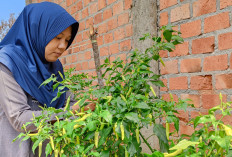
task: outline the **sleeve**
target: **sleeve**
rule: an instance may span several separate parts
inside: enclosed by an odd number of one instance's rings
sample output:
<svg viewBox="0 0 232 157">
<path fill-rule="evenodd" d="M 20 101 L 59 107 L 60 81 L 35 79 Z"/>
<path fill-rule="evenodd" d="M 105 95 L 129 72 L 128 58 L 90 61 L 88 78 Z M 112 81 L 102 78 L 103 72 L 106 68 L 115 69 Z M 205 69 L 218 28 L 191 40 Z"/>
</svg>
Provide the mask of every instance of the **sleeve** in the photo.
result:
<svg viewBox="0 0 232 157">
<path fill-rule="evenodd" d="M 22 128 L 23 124 L 27 123 L 25 122 L 30 122 L 33 117 L 33 112 L 35 116 L 38 116 L 43 112 L 39 111 L 32 111 L 30 106 L 28 105 L 27 101 L 27 97 L 25 93 L 18 83 L 15 80 L 11 72 L 2 64 L 0 64 L 0 104 L 9 122 L 12 126 L 13 128 L 19 132 L 25 132 Z M 33 132 L 36 131 L 36 127 L 33 125 L 28 125 L 26 130 L 29 130 Z"/>
</svg>

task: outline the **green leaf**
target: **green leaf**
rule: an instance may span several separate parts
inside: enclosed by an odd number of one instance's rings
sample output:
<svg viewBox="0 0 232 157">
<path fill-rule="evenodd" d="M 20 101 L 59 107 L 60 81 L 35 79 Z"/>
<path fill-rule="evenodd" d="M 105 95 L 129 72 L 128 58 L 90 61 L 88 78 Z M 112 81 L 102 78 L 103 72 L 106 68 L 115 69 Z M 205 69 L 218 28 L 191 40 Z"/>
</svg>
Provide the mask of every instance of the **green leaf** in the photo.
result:
<svg viewBox="0 0 232 157">
<path fill-rule="evenodd" d="M 101 156 L 100 155 L 100 153 L 96 152 L 92 152 L 88 155 L 93 155 L 97 157 Z"/>
<path fill-rule="evenodd" d="M 142 102 L 138 103 L 134 106 L 134 108 L 145 109 L 150 109 L 150 107 L 146 104 L 148 103 Z"/>
<path fill-rule="evenodd" d="M 86 154 L 94 147 L 94 144 L 89 145 L 86 149 L 85 149 L 83 153 Z"/>
<path fill-rule="evenodd" d="M 169 149 L 172 150 L 177 150 L 182 149 L 183 150 L 190 146 L 194 146 L 198 144 L 199 144 L 199 142 L 195 142 L 189 141 L 185 139 L 181 141 L 178 143 L 178 144 L 171 148 Z"/>
<path fill-rule="evenodd" d="M 133 112 L 130 112 L 126 114 L 125 117 L 129 120 L 134 121 L 132 122 L 138 123 L 139 121 L 138 114 Z"/>
<path fill-rule="evenodd" d="M 164 125 L 158 124 L 154 124 L 153 130 L 154 134 L 158 137 L 159 141 L 159 144 L 162 146 L 161 151 L 163 152 L 167 152 L 169 148 L 168 139 L 167 141 L 166 133 L 166 129 L 162 126 Z"/>
<path fill-rule="evenodd" d="M 172 32 L 169 30 L 165 30 L 163 33 L 164 38 L 169 42 L 171 41 L 172 36 Z"/>
<path fill-rule="evenodd" d="M 51 151 L 52 153 L 52 148 L 49 142 L 46 146 L 45 150 L 46 156 L 47 157 L 48 155 L 48 153 L 49 155 Z"/>
<path fill-rule="evenodd" d="M 101 112 L 99 116 L 104 118 L 107 122 L 112 123 L 112 114 L 107 110 L 103 110 L 105 111 Z"/>
<path fill-rule="evenodd" d="M 108 150 L 103 150 L 105 151 L 101 151 L 101 155 L 99 156 L 104 157 L 109 157 L 110 155 L 110 151 Z"/>
<path fill-rule="evenodd" d="M 99 122 L 95 120 L 93 121 L 88 122 L 87 126 L 90 131 L 95 131 L 97 127 L 97 122 Z"/>
<path fill-rule="evenodd" d="M 108 127 L 108 128 L 102 130 L 100 133 L 101 138 L 100 138 L 99 142 L 99 146 L 103 145 L 105 143 L 106 139 L 109 135 L 112 130 L 112 127 Z"/>
</svg>

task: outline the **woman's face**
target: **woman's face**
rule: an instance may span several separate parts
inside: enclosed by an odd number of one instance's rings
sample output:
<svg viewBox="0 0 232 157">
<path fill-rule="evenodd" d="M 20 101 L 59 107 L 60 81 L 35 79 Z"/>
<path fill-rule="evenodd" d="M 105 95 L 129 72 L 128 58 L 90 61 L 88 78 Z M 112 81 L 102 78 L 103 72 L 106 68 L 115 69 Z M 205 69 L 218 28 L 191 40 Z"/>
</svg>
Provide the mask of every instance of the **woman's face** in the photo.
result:
<svg viewBox="0 0 232 157">
<path fill-rule="evenodd" d="M 45 50 L 45 57 L 46 61 L 50 62 L 54 62 L 59 58 L 66 49 L 68 45 L 69 41 L 71 38 L 72 27 L 70 26 L 67 28 L 53 39 L 46 45 Z"/>
</svg>

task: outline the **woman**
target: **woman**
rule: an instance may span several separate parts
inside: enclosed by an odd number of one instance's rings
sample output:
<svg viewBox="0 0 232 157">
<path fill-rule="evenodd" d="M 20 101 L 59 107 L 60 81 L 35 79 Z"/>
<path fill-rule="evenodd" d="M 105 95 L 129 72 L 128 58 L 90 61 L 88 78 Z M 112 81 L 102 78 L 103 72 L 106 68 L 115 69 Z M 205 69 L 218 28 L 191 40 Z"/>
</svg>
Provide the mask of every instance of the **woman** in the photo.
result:
<svg viewBox="0 0 232 157">
<path fill-rule="evenodd" d="M 57 91 L 52 89 L 52 83 L 39 87 L 43 81 L 49 78 L 54 73 L 59 79 L 58 71 L 63 72 L 62 65 L 58 59 L 61 55 L 71 44 L 78 30 L 78 22 L 67 12 L 60 6 L 54 3 L 46 2 L 27 5 L 26 6 L 8 33 L 0 44 L 0 157 L 28 157 L 39 156 L 32 153 L 32 142 L 29 140 L 22 142 L 19 148 L 20 141 L 19 140 L 13 143 L 11 142 L 21 131 L 23 133 L 22 126 L 32 118 L 32 112 L 36 116 L 40 115 L 41 113 L 39 106 L 45 104 L 49 107 L 62 108 L 65 101 L 65 95 L 63 95 L 53 103 L 50 103 L 52 99 L 56 96 Z M 27 130 L 35 131 L 34 126 L 28 126 Z M 42 156 L 45 156 L 44 151 Z"/>
</svg>

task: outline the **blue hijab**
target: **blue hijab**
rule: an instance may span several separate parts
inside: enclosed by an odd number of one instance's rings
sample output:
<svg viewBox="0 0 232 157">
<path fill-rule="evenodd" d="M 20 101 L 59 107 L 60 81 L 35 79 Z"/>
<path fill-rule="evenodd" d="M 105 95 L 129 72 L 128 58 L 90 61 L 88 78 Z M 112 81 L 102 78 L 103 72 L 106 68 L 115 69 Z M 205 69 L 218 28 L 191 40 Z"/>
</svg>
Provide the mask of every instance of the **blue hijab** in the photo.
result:
<svg viewBox="0 0 232 157">
<path fill-rule="evenodd" d="M 51 74 L 55 74 L 60 81 L 61 79 L 57 71 L 60 71 L 63 75 L 63 69 L 62 65 L 59 60 L 52 62 L 47 62 L 45 59 L 45 48 L 48 43 L 55 37 L 66 29 L 67 27 L 72 26 L 72 35 L 71 39 L 68 44 L 67 48 L 70 46 L 77 32 L 79 24 L 67 11 L 60 6 L 54 3 L 48 2 L 44 2 L 27 5 L 17 19 L 15 23 L 0 44 L 0 62 L 6 66 L 12 72 L 13 76 L 22 89 L 44 105 L 45 104 L 49 107 L 59 108 L 63 106 L 65 101 L 65 93 L 58 99 L 51 104 L 51 100 L 56 96 L 58 91 L 56 90 L 53 91 L 53 84 L 52 82 L 44 86 L 39 87 L 43 81 L 49 78 Z"/>
</svg>

